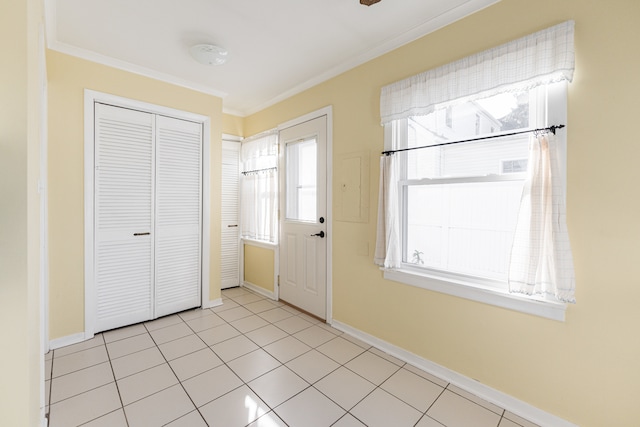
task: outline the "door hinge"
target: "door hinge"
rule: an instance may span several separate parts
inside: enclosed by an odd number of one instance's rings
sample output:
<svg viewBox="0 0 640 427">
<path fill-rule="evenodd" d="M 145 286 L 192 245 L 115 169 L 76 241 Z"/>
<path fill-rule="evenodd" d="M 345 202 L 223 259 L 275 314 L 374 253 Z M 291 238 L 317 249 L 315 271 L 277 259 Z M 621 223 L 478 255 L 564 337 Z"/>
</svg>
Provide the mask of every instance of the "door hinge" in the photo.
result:
<svg viewBox="0 0 640 427">
<path fill-rule="evenodd" d="M 280 283 L 280 277 L 281 276 L 277 275 L 277 284 L 279 287 Z"/>
</svg>

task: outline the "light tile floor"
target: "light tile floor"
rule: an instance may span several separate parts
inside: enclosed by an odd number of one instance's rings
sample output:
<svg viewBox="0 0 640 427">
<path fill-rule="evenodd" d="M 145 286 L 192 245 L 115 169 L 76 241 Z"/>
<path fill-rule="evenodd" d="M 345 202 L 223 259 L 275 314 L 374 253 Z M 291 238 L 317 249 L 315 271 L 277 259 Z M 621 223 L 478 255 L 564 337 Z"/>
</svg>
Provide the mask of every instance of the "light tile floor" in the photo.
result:
<svg viewBox="0 0 640 427">
<path fill-rule="evenodd" d="M 222 291 L 224 305 L 215 308 L 191 310 L 152 321 L 98 334 L 91 340 L 52 351 L 46 355 L 47 399 L 51 427 L 140 427 L 166 426 L 177 427 L 219 426 L 224 427 L 312 427 L 316 426 L 425 427 L 530 427 L 534 425 L 496 406 L 403 362 L 290 307 L 267 299 L 241 287 Z"/>
</svg>

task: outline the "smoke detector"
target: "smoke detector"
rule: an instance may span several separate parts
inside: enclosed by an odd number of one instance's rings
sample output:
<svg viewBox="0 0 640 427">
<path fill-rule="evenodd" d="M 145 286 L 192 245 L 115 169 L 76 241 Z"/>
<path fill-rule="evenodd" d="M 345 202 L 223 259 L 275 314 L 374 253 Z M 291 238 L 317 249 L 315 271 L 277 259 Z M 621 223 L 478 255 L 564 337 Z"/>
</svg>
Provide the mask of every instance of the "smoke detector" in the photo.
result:
<svg viewBox="0 0 640 427">
<path fill-rule="evenodd" d="M 227 62 L 229 56 L 227 50 L 219 46 L 211 44 L 198 44 L 191 47 L 189 50 L 190 55 L 198 62 L 204 65 L 215 66 L 222 65 Z"/>
</svg>

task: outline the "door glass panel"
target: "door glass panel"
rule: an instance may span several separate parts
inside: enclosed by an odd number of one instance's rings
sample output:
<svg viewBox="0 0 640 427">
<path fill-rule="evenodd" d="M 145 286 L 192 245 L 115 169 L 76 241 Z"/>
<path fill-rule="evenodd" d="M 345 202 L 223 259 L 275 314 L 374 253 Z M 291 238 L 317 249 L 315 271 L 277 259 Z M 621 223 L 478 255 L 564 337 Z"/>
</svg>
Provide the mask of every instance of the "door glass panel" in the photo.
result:
<svg viewBox="0 0 640 427">
<path fill-rule="evenodd" d="M 310 222 L 316 222 L 317 213 L 317 142 L 315 138 L 288 143 L 286 147 L 286 190 L 287 194 L 286 201 L 286 219 L 291 220 Z"/>
</svg>

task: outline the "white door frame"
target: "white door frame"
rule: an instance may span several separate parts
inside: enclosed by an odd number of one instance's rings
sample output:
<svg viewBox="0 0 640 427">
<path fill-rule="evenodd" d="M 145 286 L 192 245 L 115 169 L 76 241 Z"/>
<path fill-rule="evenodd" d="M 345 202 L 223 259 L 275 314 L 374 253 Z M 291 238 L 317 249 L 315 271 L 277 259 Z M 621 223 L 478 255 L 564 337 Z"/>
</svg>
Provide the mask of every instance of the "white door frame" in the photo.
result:
<svg viewBox="0 0 640 427">
<path fill-rule="evenodd" d="M 332 167 L 333 159 L 332 155 L 333 137 L 333 123 L 332 106 L 330 105 L 281 124 L 277 128 L 278 132 L 285 129 L 326 115 L 327 120 L 326 163 L 326 223 L 327 236 L 326 253 L 326 323 L 332 324 L 332 240 L 333 235 L 332 224 Z M 281 212 L 280 219 L 280 223 L 285 215 Z M 282 230 L 282 224 L 279 225 L 280 233 Z M 278 264 L 278 275 L 280 266 Z"/>
<path fill-rule="evenodd" d="M 84 272 L 85 306 L 84 339 L 91 339 L 94 335 L 96 316 L 92 309 L 95 298 L 94 271 L 94 176 L 95 167 L 94 146 L 94 103 L 98 102 L 160 115 L 168 116 L 201 123 L 203 127 L 202 170 L 202 228 L 201 303 L 203 307 L 207 307 L 209 303 L 210 239 L 210 117 L 165 107 L 91 90 L 85 88 L 84 97 L 84 243 Z"/>
</svg>

